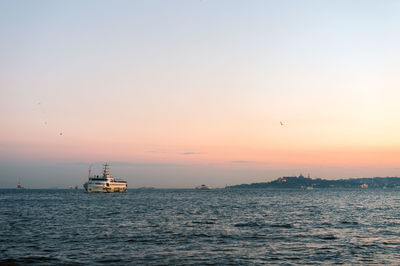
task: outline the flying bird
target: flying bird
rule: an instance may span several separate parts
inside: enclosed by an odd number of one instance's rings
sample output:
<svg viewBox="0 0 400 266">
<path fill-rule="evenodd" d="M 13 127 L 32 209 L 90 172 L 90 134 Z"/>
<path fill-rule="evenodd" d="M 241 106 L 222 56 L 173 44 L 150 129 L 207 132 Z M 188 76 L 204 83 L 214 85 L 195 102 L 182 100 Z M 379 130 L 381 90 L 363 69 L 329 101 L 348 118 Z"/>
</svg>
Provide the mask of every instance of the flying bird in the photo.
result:
<svg viewBox="0 0 400 266">
<path fill-rule="evenodd" d="M 280 125 L 282 126 L 286 125 L 281 121 L 280 120 Z"/>
</svg>

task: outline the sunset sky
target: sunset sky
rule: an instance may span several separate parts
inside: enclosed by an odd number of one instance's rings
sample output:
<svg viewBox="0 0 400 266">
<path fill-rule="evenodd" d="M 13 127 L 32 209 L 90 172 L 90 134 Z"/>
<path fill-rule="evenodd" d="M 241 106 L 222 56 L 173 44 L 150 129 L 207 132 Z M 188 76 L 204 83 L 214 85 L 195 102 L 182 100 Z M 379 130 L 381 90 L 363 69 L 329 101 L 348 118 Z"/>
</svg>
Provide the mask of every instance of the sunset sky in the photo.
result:
<svg viewBox="0 0 400 266">
<path fill-rule="evenodd" d="M 189 1 L 8 1 L 0 0 L 0 188 L 15 187 L 19 177 L 24 186 L 32 188 L 65 187 L 84 184 L 90 163 L 94 163 L 96 172 L 101 172 L 101 162 L 111 162 L 111 174 L 128 180 L 129 187 L 145 186 L 191 188 L 203 183 L 215 187 L 244 183 L 269 181 L 281 176 L 304 174 L 327 179 L 382 176 L 400 176 L 400 1 L 261 1 L 203 0 Z"/>
</svg>

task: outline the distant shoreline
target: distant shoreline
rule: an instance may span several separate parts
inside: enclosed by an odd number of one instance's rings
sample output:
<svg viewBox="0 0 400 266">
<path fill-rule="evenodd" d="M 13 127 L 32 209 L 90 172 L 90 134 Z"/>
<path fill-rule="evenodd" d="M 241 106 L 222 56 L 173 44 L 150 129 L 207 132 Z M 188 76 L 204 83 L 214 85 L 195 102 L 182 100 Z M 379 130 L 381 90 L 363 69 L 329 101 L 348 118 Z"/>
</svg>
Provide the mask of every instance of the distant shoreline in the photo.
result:
<svg viewBox="0 0 400 266">
<path fill-rule="evenodd" d="M 334 180 L 320 179 L 321 178 L 314 179 L 300 175 L 299 177 L 294 176 L 288 177 L 281 177 L 273 181 L 247 184 L 242 184 L 225 187 L 231 189 L 258 188 L 296 188 L 303 189 L 326 188 L 400 188 L 400 177 L 384 177 L 362 178 L 355 178 Z"/>
</svg>

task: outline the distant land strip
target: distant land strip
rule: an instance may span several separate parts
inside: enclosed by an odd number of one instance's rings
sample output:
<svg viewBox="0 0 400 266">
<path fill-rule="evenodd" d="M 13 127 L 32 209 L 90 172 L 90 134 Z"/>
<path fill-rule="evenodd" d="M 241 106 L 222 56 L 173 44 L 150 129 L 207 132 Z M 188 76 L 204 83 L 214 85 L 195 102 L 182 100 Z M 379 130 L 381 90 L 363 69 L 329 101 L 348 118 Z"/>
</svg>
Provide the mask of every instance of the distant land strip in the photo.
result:
<svg viewBox="0 0 400 266">
<path fill-rule="evenodd" d="M 270 182 L 265 182 L 227 186 L 226 188 L 236 189 L 253 188 L 302 188 L 306 189 L 321 188 L 400 188 L 400 177 L 384 177 L 362 178 L 355 178 L 335 180 L 330 180 L 322 179 L 318 178 L 314 179 L 300 175 L 301 176 L 282 177 Z"/>
</svg>

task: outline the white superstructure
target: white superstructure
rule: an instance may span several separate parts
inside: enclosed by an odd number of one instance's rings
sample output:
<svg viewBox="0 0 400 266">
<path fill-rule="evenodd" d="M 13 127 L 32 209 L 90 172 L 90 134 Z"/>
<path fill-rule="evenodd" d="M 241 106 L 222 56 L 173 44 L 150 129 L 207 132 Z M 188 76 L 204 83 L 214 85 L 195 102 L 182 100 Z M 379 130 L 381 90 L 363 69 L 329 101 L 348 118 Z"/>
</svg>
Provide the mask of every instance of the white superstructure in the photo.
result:
<svg viewBox="0 0 400 266">
<path fill-rule="evenodd" d="M 127 190 L 127 182 L 123 180 L 117 180 L 113 177 L 110 176 L 108 166 L 110 166 L 106 163 L 105 162 L 104 167 L 103 176 L 99 177 L 98 175 L 96 176 L 91 176 L 91 171 L 89 167 L 89 172 L 88 181 L 84 185 L 85 190 L 89 193 L 98 193 L 103 192 L 101 193 L 120 192 L 126 192 Z"/>
</svg>

